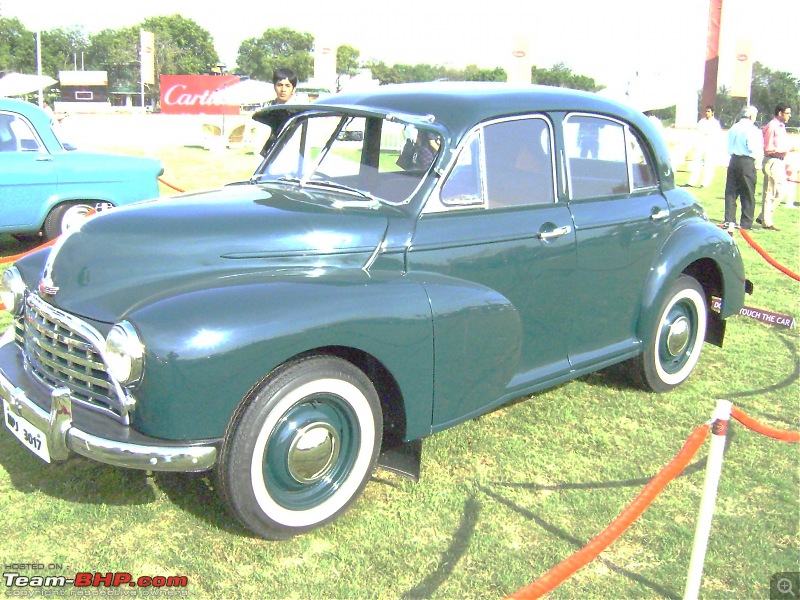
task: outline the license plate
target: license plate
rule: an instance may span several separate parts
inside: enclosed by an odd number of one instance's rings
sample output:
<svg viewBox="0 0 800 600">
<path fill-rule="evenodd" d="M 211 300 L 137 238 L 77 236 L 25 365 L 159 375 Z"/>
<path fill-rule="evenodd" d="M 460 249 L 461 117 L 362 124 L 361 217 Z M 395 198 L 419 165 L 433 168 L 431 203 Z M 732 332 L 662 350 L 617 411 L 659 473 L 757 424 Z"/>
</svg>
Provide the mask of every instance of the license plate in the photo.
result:
<svg viewBox="0 0 800 600">
<path fill-rule="evenodd" d="M 43 460 L 49 463 L 51 462 L 45 434 L 22 417 L 18 416 L 11 411 L 8 404 L 4 399 L 3 403 L 4 413 L 4 421 L 6 426 L 26 447 Z"/>
</svg>

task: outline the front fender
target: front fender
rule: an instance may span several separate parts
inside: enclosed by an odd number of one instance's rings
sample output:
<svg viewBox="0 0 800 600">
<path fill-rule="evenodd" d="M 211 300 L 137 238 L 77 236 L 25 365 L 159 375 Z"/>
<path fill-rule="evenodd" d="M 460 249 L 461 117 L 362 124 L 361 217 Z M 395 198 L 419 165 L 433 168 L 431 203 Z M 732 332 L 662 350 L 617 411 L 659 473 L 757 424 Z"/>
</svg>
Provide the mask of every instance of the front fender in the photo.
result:
<svg viewBox="0 0 800 600">
<path fill-rule="evenodd" d="M 719 295 L 722 300 L 720 318 L 724 319 L 737 313 L 744 304 L 745 282 L 744 268 L 740 251 L 729 234 L 704 220 L 694 219 L 675 230 L 660 250 L 657 261 L 652 268 L 643 294 L 641 312 L 637 332 L 639 339 L 643 339 L 653 330 L 658 310 L 668 285 L 682 273 L 687 272 L 698 278 L 706 291 Z"/>
<path fill-rule="evenodd" d="M 397 380 L 407 412 L 406 436 L 417 437 L 430 433 L 433 377 L 433 347 L 431 310 L 423 287 L 398 277 L 389 278 L 371 277 L 359 270 L 346 276 L 290 277 L 265 282 L 257 277 L 231 277 L 229 285 L 175 295 L 131 312 L 127 317 L 138 331 L 146 347 L 144 378 L 134 393 L 138 402 L 132 418 L 135 428 L 151 436 L 179 440 L 222 437 L 233 412 L 251 388 L 281 364 L 295 356 L 316 349 L 333 346 L 354 348 L 377 358 Z"/>
</svg>

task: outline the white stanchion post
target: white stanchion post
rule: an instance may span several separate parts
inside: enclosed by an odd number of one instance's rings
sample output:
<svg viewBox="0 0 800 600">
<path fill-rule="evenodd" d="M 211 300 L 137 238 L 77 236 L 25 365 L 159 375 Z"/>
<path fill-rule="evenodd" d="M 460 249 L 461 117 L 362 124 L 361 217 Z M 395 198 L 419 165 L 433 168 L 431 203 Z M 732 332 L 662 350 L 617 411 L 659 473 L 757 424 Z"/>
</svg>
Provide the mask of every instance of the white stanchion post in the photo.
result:
<svg viewBox="0 0 800 600">
<path fill-rule="evenodd" d="M 684 600 L 696 600 L 698 597 L 706 552 L 712 522 L 726 439 L 727 427 L 730 417 L 732 405 L 730 401 L 718 400 L 712 419 L 712 436 L 696 531 L 684 596 Z"/>
</svg>

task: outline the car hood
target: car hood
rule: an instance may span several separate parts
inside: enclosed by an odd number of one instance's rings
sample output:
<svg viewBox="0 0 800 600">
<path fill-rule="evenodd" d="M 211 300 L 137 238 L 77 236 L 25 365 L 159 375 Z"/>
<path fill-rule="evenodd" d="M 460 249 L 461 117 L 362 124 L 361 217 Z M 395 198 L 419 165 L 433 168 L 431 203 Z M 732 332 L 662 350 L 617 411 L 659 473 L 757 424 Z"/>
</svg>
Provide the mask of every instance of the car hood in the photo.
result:
<svg viewBox="0 0 800 600">
<path fill-rule="evenodd" d="M 172 294 L 231 282 L 231 277 L 264 277 L 308 275 L 311 270 L 317 276 L 332 269 L 362 268 L 382 242 L 388 223 L 387 209 L 351 208 L 333 208 L 330 197 L 312 194 L 300 189 L 293 190 L 268 189 L 251 185 L 234 185 L 218 190 L 147 202 L 110 210 L 86 221 L 78 230 L 59 240 L 48 257 L 38 292 L 60 309 L 98 321 L 113 323 L 132 310 Z"/>
</svg>

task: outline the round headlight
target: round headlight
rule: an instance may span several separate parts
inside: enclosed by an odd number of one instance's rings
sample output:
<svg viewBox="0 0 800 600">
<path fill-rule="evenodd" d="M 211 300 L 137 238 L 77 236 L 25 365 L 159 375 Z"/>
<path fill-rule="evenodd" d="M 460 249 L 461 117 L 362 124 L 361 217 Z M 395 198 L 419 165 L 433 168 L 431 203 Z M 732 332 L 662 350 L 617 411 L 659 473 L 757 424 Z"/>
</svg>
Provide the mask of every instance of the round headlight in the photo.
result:
<svg viewBox="0 0 800 600">
<path fill-rule="evenodd" d="M 115 380 L 124 385 L 136 382 L 140 379 L 143 371 L 144 355 L 144 347 L 132 325 L 124 321 L 115 325 L 107 336 L 104 357 L 109 373 Z"/>
<path fill-rule="evenodd" d="M 16 267 L 12 266 L 5 271 L 0 278 L 0 302 L 15 316 L 21 314 L 23 306 L 26 288 L 23 280 L 19 272 Z"/>
</svg>

